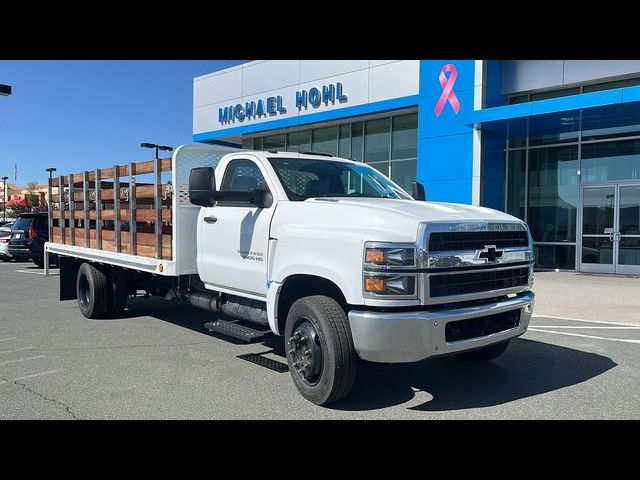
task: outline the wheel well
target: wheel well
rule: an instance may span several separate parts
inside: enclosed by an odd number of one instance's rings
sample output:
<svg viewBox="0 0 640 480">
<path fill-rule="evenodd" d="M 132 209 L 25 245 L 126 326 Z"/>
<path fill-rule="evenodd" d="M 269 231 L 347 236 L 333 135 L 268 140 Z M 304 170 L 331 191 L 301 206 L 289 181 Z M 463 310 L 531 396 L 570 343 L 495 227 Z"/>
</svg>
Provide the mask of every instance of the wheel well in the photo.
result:
<svg viewBox="0 0 640 480">
<path fill-rule="evenodd" d="M 322 277 L 300 274 L 302 275 L 293 275 L 286 278 L 281 288 L 280 294 L 277 307 L 278 329 L 281 335 L 284 331 L 287 315 L 291 306 L 297 299 L 308 296 L 315 295 L 325 295 L 337 301 L 346 312 L 347 307 L 347 303 L 345 298 L 339 287 L 333 282 Z"/>
</svg>

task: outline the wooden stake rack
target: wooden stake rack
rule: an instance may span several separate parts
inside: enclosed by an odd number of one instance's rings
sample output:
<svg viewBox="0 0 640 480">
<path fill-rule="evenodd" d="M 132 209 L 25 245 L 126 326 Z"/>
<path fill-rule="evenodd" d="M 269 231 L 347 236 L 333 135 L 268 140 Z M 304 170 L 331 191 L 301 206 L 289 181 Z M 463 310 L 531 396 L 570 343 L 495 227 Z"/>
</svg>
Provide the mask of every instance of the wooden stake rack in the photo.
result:
<svg viewBox="0 0 640 480">
<path fill-rule="evenodd" d="M 171 171 L 171 157 L 102 169 L 52 178 L 49 182 L 49 240 L 54 243 L 167 260 L 172 260 L 172 187 L 170 182 L 162 184 L 161 173 Z M 150 183 L 140 183 L 138 177 L 143 176 L 153 177 Z"/>
</svg>

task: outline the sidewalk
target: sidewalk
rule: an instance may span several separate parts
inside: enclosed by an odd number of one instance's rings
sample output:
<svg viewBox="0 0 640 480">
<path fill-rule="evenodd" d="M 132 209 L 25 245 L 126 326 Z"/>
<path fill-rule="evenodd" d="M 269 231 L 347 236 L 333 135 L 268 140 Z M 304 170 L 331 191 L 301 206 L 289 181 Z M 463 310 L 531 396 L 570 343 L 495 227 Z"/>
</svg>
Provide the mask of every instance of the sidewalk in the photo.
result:
<svg viewBox="0 0 640 480">
<path fill-rule="evenodd" d="M 619 323 L 631 323 L 640 325 L 640 277 L 586 274 L 570 272 L 536 272 L 533 290 L 536 295 L 536 303 L 533 315 L 542 316 L 556 316 Z"/>
</svg>

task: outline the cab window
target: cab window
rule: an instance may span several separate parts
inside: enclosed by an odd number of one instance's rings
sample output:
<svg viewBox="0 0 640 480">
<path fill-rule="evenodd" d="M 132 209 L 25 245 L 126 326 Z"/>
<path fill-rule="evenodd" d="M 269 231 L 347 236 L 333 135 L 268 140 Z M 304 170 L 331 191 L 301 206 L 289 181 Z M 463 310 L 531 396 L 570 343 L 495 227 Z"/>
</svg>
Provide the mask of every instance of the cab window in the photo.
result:
<svg viewBox="0 0 640 480">
<path fill-rule="evenodd" d="M 226 167 L 222 183 L 220 189 L 221 192 L 245 192 L 257 190 L 262 190 L 269 191 L 267 184 L 261 172 L 256 163 L 250 160 L 242 159 L 234 159 Z M 232 206 L 251 206 L 250 202 L 242 201 L 227 201 L 218 201 L 217 205 Z"/>
</svg>

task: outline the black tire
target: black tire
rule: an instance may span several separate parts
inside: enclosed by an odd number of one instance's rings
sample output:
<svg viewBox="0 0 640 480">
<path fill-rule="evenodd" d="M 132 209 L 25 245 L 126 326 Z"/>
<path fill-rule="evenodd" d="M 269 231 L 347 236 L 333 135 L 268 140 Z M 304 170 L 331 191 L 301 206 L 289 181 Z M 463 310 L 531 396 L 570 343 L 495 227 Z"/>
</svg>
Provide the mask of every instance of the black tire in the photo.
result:
<svg viewBox="0 0 640 480">
<path fill-rule="evenodd" d="M 456 356 L 464 360 L 479 362 L 484 362 L 492 360 L 504 353 L 508 346 L 510 342 L 509 340 L 483 348 L 467 352 L 460 353 Z"/>
<path fill-rule="evenodd" d="M 44 259 L 38 259 L 32 258 L 33 263 L 39 268 L 43 268 L 44 266 Z"/>
<path fill-rule="evenodd" d="M 109 283 L 108 287 L 109 293 L 107 301 L 107 307 L 106 314 L 109 316 L 116 316 L 122 314 L 126 306 L 128 299 L 128 293 L 127 280 L 125 271 L 119 268 L 111 268 L 109 272 Z"/>
<path fill-rule="evenodd" d="M 1 256 L 1 260 L 4 262 L 10 262 L 12 260 L 11 257 L 7 257 L 3 256 L 2 258 Z"/>
<path fill-rule="evenodd" d="M 78 270 L 77 281 L 77 292 L 79 307 L 81 312 L 84 317 L 92 319 L 99 318 L 105 314 L 107 306 L 108 290 L 108 280 L 105 274 L 93 265 L 87 263 L 83 263 Z"/>
<path fill-rule="evenodd" d="M 329 297 L 317 295 L 302 298 L 295 301 L 288 312 L 285 329 L 285 347 L 289 369 L 295 384 L 303 397 L 317 405 L 329 404 L 345 398 L 350 392 L 355 381 L 357 366 L 357 355 L 354 347 L 347 315 L 338 302 Z M 302 358 L 298 355 L 301 349 L 294 337 L 295 332 L 299 332 L 301 328 L 312 328 L 311 332 L 316 332 L 314 350 L 321 349 L 321 359 L 313 368 L 319 367 L 319 371 L 314 378 L 306 378 L 304 372 L 299 370 Z M 317 357 L 314 353 L 310 358 Z"/>
</svg>

